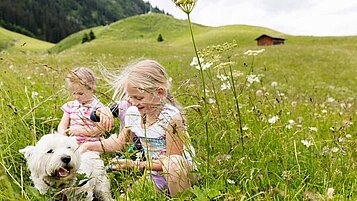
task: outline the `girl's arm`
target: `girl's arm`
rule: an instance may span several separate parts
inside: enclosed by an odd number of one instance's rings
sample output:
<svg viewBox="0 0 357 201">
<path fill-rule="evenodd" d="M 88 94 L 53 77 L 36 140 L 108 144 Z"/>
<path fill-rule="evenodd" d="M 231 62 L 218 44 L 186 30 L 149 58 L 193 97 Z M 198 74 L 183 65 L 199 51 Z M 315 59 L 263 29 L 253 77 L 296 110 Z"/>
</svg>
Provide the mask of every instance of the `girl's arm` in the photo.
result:
<svg viewBox="0 0 357 201">
<path fill-rule="evenodd" d="M 183 147 L 185 136 L 185 128 L 183 120 L 181 114 L 176 114 L 171 120 L 169 124 L 167 133 L 166 134 L 166 154 L 167 156 L 174 155 L 178 155 L 182 156 L 183 154 Z M 150 169 L 156 171 L 161 171 L 163 170 L 162 166 L 163 162 L 162 159 L 147 161 L 140 162 L 138 165 L 140 170 L 141 169 Z"/>
<path fill-rule="evenodd" d="M 106 139 L 94 142 L 86 142 L 80 145 L 80 150 L 82 153 L 86 151 L 108 152 L 122 151 L 129 141 L 130 137 L 130 132 L 129 130 L 125 128 L 120 132 L 119 136 L 115 134 Z"/>
<path fill-rule="evenodd" d="M 58 133 L 65 135 L 67 134 L 65 133 L 67 128 L 68 128 L 70 119 L 69 116 L 69 114 L 65 112 L 64 113 L 59 124 L 57 129 Z"/>
</svg>

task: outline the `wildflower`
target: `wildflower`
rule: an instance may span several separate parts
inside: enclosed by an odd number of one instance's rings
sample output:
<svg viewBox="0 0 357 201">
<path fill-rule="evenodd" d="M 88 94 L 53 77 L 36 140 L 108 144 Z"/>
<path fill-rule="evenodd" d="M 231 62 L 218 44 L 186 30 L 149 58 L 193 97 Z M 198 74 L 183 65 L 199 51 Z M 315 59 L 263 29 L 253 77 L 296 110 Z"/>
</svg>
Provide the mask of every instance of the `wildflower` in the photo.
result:
<svg viewBox="0 0 357 201">
<path fill-rule="evenodd" d="M 271 86 L 274 87 L 278 86 L 278 83 L 274 81 L 274 82 L 271 83 Z"/>
<path fill-rule="evenodd" d="M 323 112 L 321 113 L 327 113 L 327 110 L 325 109 L 321 111 Z"/>
<path fill-rule="evenodd" d="M 265 49 L 260 49 L 262 50 L 248 50 L 243 54 L 250 56 L 256 56 L 261 53 L 265 51 Z"/>
<path fill-rule="evenodd" d="M 234 77 L 238 77 L 244 74 L 244 73 L 240 71 L 235 71 L 234 69 L 233 73 L 232 73 Z"/>
<path fill-rule="evenodd" d="M 334 188 L 328 188 L 327 191 L 327 196 L 326 196 L 328 200 L 333 199 L 333 195 L 335 190 Z"/>
<path fill-rule="evenodd" d="M 296 107 L 297 103 L 296 101 L 292 101 L 291 103 L 292 107 Z"/>
<path fill-rule="evenodd" d="M 248 75 L 247 78 L 247 82 L 249 82 L 251 84 L 255 82 L 258 82 L 259 84 L 260 81 L 258 76 L 256 75 Z"/>
<path fill-rule="evenodd" d="M 335 153 L 339 151 L 339 148 L 337 147 L 333 147 L 332 149 L 331 147 L 331 152 Z"/>
<path fill-rule="evenodd" d="M 235 184 L 235 181 L 230 179 L 227 179 L 227 182 L 230 184 Z"/>
<path fill-rule="evenodd" d="M 262 90 L 257 90 L 256 92 L 256 96 L 263 96 L 264 95 Z"/>
<path fill-rule="evenodd" d="M 38 92 L 33 91 L 31 96 L 32 98 L 33 99 L 37 97 L 38 96 Z"/>
<path fill-rule="evenodd" d="M 351 134 L 346 134 L 346 138 L 351 138 L 352 137 Z"/>
<path fill-rule="evenodd" d="M 198 65 L 198 61 L 197 57 L 193 57 L 192 62 L 191 61 L 190 66 L 197 66 Z M 198 59 L 200 60 L 200 64 L 201 63 L 205 60 L 202 58 Z"/>
<path fill-rule="evenodd" d="M 283 171 L 282 176 L 284 179 L 289 180 L 290 180 L 291 176 L 291 172 L 289 171 Z"/>
<path fill-rule="evenodd" d="M 202 70 L 205 70 L 212 66 L 212 63 L 208 63 L 210 62 L 206 63 L 202 63 Z M 196 67 L 197 69 L 197 66 Z M 198 67 L 198 69 L 199 69 L 199 68 Z"/>
<path fill-rule="evenodd" d="M 242 130 L 245 131 L 249 129 L 246 124 L 243 128 L 242 126 Z"/>
<path fill-rule="evenodd" d="M 212 104 L 216 103 L 216 100 L 213 98 L 209 98 L 208 100 L 210 104 Z"/>
<path fill-rule="evenodd" d="M 298 118 L 298 122 L 301 123 L 303 119 L 303 117 L 299 116 Z"/>
<path fill-rule="evenodd" d="M 331 97 L 328 97 L 327 102 L 331 103 L 335 101 L 335 99 Z"/>
<path fill-rule="evenodd" d="M 279 117 L 278 116 L 274 116 L 269 119 L 268 120 L 269 123 L 271 124 L 275 124 L 279 119 Z"/>
<path fill-rule="evenodd" d="M 229 77 L 222 74 L 218 75 L 217 74 L 217 78 L 218 78 L 222 81 L 226 81 L 228 78 Z"/>
<path fill-rule="evenodd" d="M 317 127 L 309 127 L 309 130 L 312 131 L 317 132 L 318 131 Z"/>
<path fill-rule="evenodd" d="M 181 10 L 187 14 L 191 13 L 197 1 L 198 0 L 172 0 L 175 5 L 181 9 Z"/>
<path fill-rule="evenodd" d="M 301 143 L 304 145 L 308 148 L 313 145 L 314 145 L 313 142 L 305 140 L 301 140 Z"/>
<path fill-rule="evenodd" d="M 3 85 L 3 81 L 1 81 L 0 84 L 0 89 Z"/>
<path fill-rule="evenodd" d="M 225 83 L 224 82 L 221 86 L 221 91 L 223 91 L 227 89 L 230 89 L 231 87 L 231 86 L 229 82 Z"/>
</svg>

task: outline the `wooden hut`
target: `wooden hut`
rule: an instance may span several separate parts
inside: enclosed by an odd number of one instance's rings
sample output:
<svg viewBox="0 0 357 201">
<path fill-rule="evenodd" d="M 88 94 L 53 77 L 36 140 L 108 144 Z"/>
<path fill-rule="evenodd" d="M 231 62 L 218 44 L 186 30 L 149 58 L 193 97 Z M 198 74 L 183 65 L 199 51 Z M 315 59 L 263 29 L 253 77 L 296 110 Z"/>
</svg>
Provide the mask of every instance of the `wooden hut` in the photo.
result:
<svg viewBox="0 0 357 201">
<path fill-rule="evenodd" d="M 260 46 L 273 45 L 277 45 L 284 44 L 285 39 L 281 37 L 273 36 L 264 34 L 255 39 L 257 41 L 257 45 Z"/>
</svg>

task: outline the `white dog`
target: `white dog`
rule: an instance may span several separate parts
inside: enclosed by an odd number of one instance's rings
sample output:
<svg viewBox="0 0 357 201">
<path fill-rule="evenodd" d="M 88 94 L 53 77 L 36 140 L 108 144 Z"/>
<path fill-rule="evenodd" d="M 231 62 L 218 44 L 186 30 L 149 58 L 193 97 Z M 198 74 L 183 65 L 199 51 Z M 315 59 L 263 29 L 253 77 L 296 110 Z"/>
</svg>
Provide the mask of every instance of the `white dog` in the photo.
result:
<svg viewBox="0 0 357 201">
<path fill-rule="evenodd" d="M 91 200 L 95 197 L 100 200 L 111 200 L 110 187 L 110 182 L 106 175 L 104 168 L 104 164 L 100 157 L 98 152 L 86 152 L 82 154 L 79 153 L 77 141 L 74 137 L 69 137 L 55 133 L 43 136 L 37 143 L 35 146 L 28 146 L 20 150 L 19 151 L 25 155 L 31 174 L 31 178 L 35 186 L 40 192 L 42 194 L 49 192 L 65 195 L 68 200 Z M 86 179 L 77 179 L 77 176 L 85 173 Z"/>
</svg>

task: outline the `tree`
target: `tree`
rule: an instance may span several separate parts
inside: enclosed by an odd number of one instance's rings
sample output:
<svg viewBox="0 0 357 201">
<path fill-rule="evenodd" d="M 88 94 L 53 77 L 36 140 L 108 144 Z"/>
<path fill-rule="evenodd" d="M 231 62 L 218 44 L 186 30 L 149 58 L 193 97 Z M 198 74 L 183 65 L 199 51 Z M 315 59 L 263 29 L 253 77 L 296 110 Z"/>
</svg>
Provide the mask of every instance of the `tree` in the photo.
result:
<svg viewBox="0 0 357 201">
<path fill-rule="evenodd" d="M 162 37 L 161 33 L 160 33 L 157 38 L 157 41 L 160 42 L 164 41 L 163 37 Z"/>
<path fill-rule="evenodd" d="M 90 29 L 89 37 L 89 41 L 94 40 L 96 37 L 93 31 L 91 30 Z"/>
<path fill-rule="evenodd" d="M 84 33 L 82 40 L 82 44 L 86 42 L 89 42 L 89 37 L 87 33 Z"/>
</svg>

